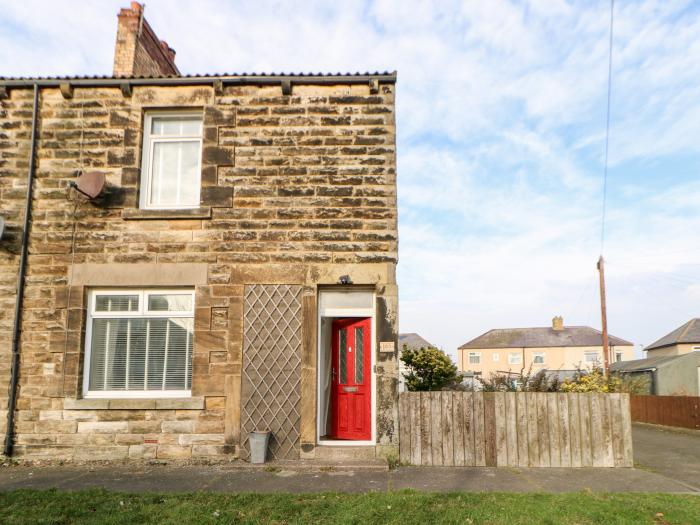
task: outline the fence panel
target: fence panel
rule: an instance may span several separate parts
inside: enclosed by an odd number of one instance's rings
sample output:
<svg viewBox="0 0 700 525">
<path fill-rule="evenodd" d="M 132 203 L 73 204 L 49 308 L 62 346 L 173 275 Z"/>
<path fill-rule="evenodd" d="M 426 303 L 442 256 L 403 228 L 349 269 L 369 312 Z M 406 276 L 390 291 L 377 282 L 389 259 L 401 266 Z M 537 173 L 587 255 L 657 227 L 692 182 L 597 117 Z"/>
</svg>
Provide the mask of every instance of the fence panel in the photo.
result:
<svg viewBox="0 0 700 525">
<path fill-rule="evenodd" d="M 694 429 L 700 429 L 700 397 L 692 396 L 666 396 L 644 395 L 632 395 L 629 399 L 632 421 Z"/>
<path fill-rule="evenodd" d="M 635 414 L 662 413 L 658 408 L 647 409 L 647 399 L 632 399 L 626 394 L 435 392 L 404 392 L 399 395 L 399 417 L 400 457 L 402 462 L 418 465 L 449 466 L 550 467 L 632 467 L 631 412 Z"/>
</svg>

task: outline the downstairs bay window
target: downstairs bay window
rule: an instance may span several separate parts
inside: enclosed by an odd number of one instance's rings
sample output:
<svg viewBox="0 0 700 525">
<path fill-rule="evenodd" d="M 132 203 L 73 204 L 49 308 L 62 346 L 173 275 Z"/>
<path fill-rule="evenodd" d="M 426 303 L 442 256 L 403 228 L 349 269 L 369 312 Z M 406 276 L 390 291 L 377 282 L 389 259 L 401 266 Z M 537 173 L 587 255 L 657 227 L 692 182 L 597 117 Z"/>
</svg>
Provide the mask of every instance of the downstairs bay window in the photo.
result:
<svg viewBox="0 0 700 525">
<path fill-rule="evenodd" d="M 84 397 L 89 398 L 106 398 L 119 397 L 130 398 L 187 397 L 191 395 L 194 310 L 194 291 L 190 289 L 165 290 L 151 289 L 147 290 L 94 290 L 89 293 L 84 376 Z"/>
</svg>

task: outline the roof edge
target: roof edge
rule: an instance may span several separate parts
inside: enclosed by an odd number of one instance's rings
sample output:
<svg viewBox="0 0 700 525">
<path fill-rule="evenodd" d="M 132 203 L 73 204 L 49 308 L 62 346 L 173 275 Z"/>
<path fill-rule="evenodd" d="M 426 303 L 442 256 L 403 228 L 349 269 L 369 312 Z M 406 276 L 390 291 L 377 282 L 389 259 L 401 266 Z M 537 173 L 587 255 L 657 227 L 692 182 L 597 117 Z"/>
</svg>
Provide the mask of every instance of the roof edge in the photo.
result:
<svg viewBox="0 0 700 525">
<path fill-rule="evenodd" d="M 31 87 L 35 85 L 42 87 L 57 87 L 61 84 L 69 83 L 75 86 L 91 86 L 117 87 L 123 84 L 160 86 L 165 85 L 206 85 L 215 82 L 221 82 L 225 85 L 245 85 L 254 84 L 273 85 L 285 81 L 299 85 L 356 84 L 369 83 L 371 79 L 384 83 L 396 83 L 398 73 L 394 72 L 381 73 L 311 74 L 247 74 L 197 75 L 134 77 L 108 76 L 86 77 L 77 76 L 55 77 L 0 77 L 0 86 L 11 88 Z"/>
</svg>

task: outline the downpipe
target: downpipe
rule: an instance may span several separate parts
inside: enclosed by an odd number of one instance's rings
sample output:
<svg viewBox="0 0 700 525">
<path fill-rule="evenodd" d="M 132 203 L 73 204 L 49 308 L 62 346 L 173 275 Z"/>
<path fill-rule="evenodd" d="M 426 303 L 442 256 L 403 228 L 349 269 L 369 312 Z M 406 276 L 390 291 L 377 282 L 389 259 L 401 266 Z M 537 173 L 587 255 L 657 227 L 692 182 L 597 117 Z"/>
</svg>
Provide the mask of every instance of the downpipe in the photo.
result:
<svg viewBox="0 0 700 525">
<path fill-rule="evenodd" d="M 39 90 L 39 84 L 33 83 L 33 101 L 29 164 L 27 176 L 27 190 L 23 225 L 21 250 L 18 273 L 12 340 L 12 354 L 10 387 L 9 391 L 6 430 L 4 446 L 4 455 L 9 457 L 13 454 L 14 442 L 14 424 L 19 376 L 21 328 L 26 272 L 33 191 L 33 185 L 35 165 L 36 136 Z"/>
</svg>

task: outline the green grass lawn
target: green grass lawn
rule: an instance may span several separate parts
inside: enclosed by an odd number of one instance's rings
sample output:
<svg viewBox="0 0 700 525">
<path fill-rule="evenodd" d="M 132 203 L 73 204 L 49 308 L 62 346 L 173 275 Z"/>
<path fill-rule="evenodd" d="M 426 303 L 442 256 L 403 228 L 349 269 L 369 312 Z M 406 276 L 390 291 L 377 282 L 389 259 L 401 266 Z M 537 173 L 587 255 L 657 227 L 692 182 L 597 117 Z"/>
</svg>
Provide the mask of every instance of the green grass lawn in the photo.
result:
<svg viewBox="0 0 700 525">
<path fill-rule="evenodd" d="M 414 523 L 497 524 L 587 524 L 594 523 L 617 524 L 700 524 L 700 497 L 685 495 L 651 494 L 599 494 L 589 493 L 547 494 L 460 493 L 442 494 L 411 491 L 361 494 L 226 494 L 208 493 L 162 494 L 151 493 L 131 494 L 94 490 L 71 492 L 20 490 L 0 494 L 0 524 L 61 524 L 84 523 L 107 525 L 111 524 L 182 523 L 210 524 L 219 523 L 353 523 L 368 525 L 388 523 L 406 525 Z"/>
</svg>

